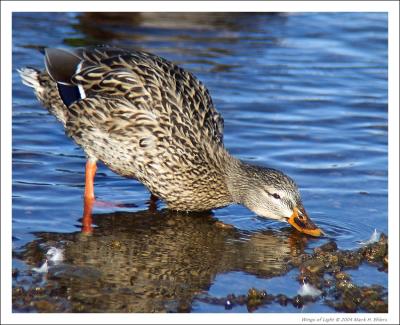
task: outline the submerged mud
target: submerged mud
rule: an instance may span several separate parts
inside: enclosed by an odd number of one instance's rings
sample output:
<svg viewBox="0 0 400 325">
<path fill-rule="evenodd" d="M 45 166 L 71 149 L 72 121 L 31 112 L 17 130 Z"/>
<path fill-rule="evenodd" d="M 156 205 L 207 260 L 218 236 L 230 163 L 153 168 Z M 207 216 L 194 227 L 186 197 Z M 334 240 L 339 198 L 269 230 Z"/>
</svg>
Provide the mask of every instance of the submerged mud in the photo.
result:
<svg viewBox="0 0 400 325">
<path fill-rule="evenodd" d="M 13 311 L 18 312 L 190 312 L 194 303 L 201 302 L 230 309 L 245 305 L 250 312 L 272 304 L 300 308 L 308 304 L 322 302 L 337 311 L 352 312 L 360 311 L 373 312 L 388 312 L 388 294 L 386 289 L 377 285 L 359 286 L 353 282 L 347 270 L 356 269 L 363 263 L 367 263 L 387 273 L 388 263 L 388 240 L 383 234 L 378 241 L 353 250 L 339 250 L 333 240 L 316 247 L 312 252 L 306 252 L 307 242 L 316 241 L 288 228 L 276 231 L 247 232 L 224 226 L 210 215 L 192 215 L 171 213 L 166 211 L 156 212 L 141 211 L 134 213 L 122 212 L 110 214 L 99 214 L 92 216 L 95 227 L 91 235 L 80 233 L 36 233 L 37 239 L 24 246 L 21 250 L 14 252 L 14 259 L 23 261 L 27 268 L 13 268 Z M 219 274 L 231 271 L 241 271 L 262 278 L 271 278 L 287 274 L 290 270 L 298 270 L 297 280 L 300 286 L 310 285 L 301 295 L 288 296 L 283 293 L 271 294 L 267 288 L 249 288 L 247 294 L 232 293 L 225 297 L 214 297 L 207 292 L 215 278 Z M 48 266 L 47 271 L 39 271 L 45 262 Z"/>
<path fill-rule="evenodd" d="M 321 294 L 317 296 L 310 294 L 306 294 L 289 297 L 283 294 L 269 294 L 266 290 L 251 288 L 246 295 L 236 296 L 232 293 L 225 298 L 216 298 L 205 295 L 197 299 L 210 304 L 224 305 L 226 309 L 231 309 L 237 305 L 246 305 L 249 312 L 253 311 L 260 307 L 274 303 L 278 303 L 282 306 L 292 305 L 297 308 L 301 308 L 305 305 L 321 300 L 327 305 L 341 312 L 357 312 L 388 313 L 388 291 L 380 285 L 362 286 L 356 285 L 345 271 L 351 269 L 356 269 L 363 263 L 369 263 L 375 266 L 382 272 L 388 272 L 388 243 L 386 235 L 382 234 L 378 242 L 369 244 L 361 248 L 353 250 L 338 250 L 335 242 L 331 241 L 314 249 L 313 254 L 302 254 L 291 259 L 290 264 L 299 270 L 298 281 L 304 285 L 309 284 Z"/>
</svg>

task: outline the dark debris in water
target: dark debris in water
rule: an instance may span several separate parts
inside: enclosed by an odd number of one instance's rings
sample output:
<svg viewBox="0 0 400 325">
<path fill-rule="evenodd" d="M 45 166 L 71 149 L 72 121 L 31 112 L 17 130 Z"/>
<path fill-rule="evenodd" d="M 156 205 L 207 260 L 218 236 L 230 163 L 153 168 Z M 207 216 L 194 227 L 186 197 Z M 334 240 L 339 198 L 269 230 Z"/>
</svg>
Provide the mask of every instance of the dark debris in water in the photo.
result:
<svg viewBox="0 0 400 325">
<path fill-rule="evenodd" d="M 111 282 L 104 283 L 103 273 L 94 267 L 77 266 L 67 263 L 51 267 L 47 274 L 37 274 L 31 270 L 12 269 L 13 283 L 13 310 L 19 312 L 101 312 L 109 309 L 109 300 L 113 300 L 113 312 L 137 312 L 142 306 L 136 306 L 133 302 L 160 296 L 163 304 L 144 309 L 148 312 L 155 311 L 190 312 L 194 301 L 198 301 L 220 306 L 228 310 L 233 309 L 237 306 L 246 306 L 249 312 L 274 304 L 299 308 L 320 301 L 340 312 L 361 312 L 384 313 L 388 311 L 388 290 L 379 285 L 361 286 L 354 283 L 346 270 L 358 268 L 363 262 L 374 266 L 383 272 L 388 272 L 388 239 L 383 233 L 379 240 L 354 250 L 339 250 L 335 242 L 331 241 L 315 248 L 312 253 L 303 253 L 290 257 L 286 261 L 288 266 L 284 273 L 294 269 L 299 269 L 297 279 L 300 285 L 308 284 L 316 289 L 318 295 L 297 295 L 290 297 L 281 293 L 274 295 L 263 289 L 251 287 L 246 294 L 236 295 L 231 293 L 225 297 L 213 297 L 201 291 L 208 286 L 206 281 L 198 285 L 198 291 L 186 288 L 184 284 L 177 286 L 170 290 L 170 283 L 158 280 L 149 292 L 148 284 L 155 280 L 145 280 L 151 282 L 143 282 L 146 269 L 138 269 L 136 275 L 128 274 L 126 288 L 121 288 Z M 29 264 L 35 266 L 42 260 L 43 254 L 36 247 L 43 247 L 43 243 L 36 244 L 29 243 L 24 253 L 14 256 L 25 260 Z M 122 240 L 113 239 L 103 246 L 113 254 L 118 251 L 128 249 Z M 201 268 L 199 271 L 191 270 L 192 274 L 186 274 L 194 281 L 198 281 Z M 66 248 L 73 242 L 66 242 Z M 209 279 L 209 274 L 203 277 Z"/>
<path fill-rule="evenodd" d="M 366 287 L 360 287 L 353 283 L 350 276 L 344 270 L 357 268 L 363 263 L 368 263 L 377 267 L 379 271 L 388 272 L 388 241 L 386 235 L 382 234 L 378 242 L 367 245 L 356 250 L 337 250 L 336 244 L 332 243 L 328 243 L 314 249 L 313 255 L 304 255 L 300 264 L 297 264 L 300 271 L 298 278 L 299 282 L 306 281 L 327 294 L 325 303 L 339 311 L 348 312 L 364 311 L 377 313 L 388 312 L 387 291 L 383 287 L 374 285 Z M 330 275 L 332 277 L 326 280 L 326 275 Z"/>
<path fill-rule="evenodd" d="M 261 290 L 254 288 L 250 288 L 247 294 L 238 295 L 230 294 L 225 298 L 218 298 L 206 295 L 201 296 L 195 299 L 208 304 L 225 306 L 225 309 L 231 309 L 236 306 L 246 306 L 248 311 L 252 312 L 263 306 L 266 306 L 274 303 L 278 303 L 282 306 L 286 306 L 290 304 L 299 309 L 303 307 L 306 303 L 314 302 L 318 300 L 318 298 L 314 298 L 310 296 L 305 296 L 297 295 L 293 297 L 288 297 L 283 294 L 274 295 L 272 294 L 268 294 L 265 290 Z"/>
<path fill-rule="evenodd" d="M 322 291 L 321 297 L 304 296 L 298 295 L 290 298 L 283 294 L 272 295 L 263 290 L 251 288 L 246 295 L 236 296 L 232 293 L 225 298 L 214 298 L 207 295 L 196 299 L 200 301 L 216 305 L 224 305 L 226 309 L 231 309 L 236 305 L 246 305 L 249 313 L 262 306 L 274 303 L 278 303 L 282 306 L 292 305 L 297 308 L 301 308 L 305 305 L 323 298 L 325 304 L 341 312 L 355 312 L 360 311 L 376 313 L 388 313 L 388 291 L 380 285 L 358 286 L 351 281 L 351 277 L 344 270 L 358 268 L 362 263 L 366 262 L 376 266 L 381 271 L 388 272 L 388 243 L 387 238 L 383 233 L 379 241 L 351 251 L 347 250 L 339 251 L 336 244 L 332 241 L 315 248 L 313 254 L 303 254 L 292 259 L 292 264 L 300 270 L 298 278 L 300 283 L 309 283 Z"/>
</svg>

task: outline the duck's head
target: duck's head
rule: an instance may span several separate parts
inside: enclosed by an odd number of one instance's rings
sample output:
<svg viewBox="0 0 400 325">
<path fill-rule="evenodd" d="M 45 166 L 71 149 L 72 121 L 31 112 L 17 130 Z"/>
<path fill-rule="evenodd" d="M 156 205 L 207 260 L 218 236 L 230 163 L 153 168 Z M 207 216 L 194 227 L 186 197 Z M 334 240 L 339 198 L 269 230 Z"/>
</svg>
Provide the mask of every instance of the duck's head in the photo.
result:
<svg viewBox="0 0 400 325">
<path fill-rule="evenodd" d="M 319 236 L 323 233 L 311 220 L 308 216 L 302 203 L 298 187 L 292 179 L 280 171 L 268 168 L 246 164 L 240 164 L 240 176 L 231 184 L 230 189 L 232 195 L 236 202 L 242 204 L 251 210 L 259 216 L 277 220 L 287 222 L 299 231 L 314 236 Z"/>
</svg>

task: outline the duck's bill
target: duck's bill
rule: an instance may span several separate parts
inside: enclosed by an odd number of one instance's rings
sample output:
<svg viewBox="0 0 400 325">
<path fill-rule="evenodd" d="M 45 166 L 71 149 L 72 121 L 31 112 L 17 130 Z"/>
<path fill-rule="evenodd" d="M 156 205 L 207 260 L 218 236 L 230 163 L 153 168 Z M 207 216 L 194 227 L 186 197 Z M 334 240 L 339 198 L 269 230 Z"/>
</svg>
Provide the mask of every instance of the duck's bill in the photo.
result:
<svg viewBox="0 0 400 325">
<path fill-rule="evenodd" d="M 296 229 L 301 232 L 312 236 L 318 237 L 322 235 L 323 234 L 322 230 L 317 227 L 311 220 L 306 213 L 303 207 L 295 207 L 291 216 L 287 221 L 291 225 Z"/>
</svg>

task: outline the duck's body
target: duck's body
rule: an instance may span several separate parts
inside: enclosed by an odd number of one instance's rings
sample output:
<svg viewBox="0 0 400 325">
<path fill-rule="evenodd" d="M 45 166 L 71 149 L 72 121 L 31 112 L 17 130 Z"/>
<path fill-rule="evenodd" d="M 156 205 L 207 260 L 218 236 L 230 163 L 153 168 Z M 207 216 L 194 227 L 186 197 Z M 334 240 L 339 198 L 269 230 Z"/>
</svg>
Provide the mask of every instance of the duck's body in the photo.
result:
<svg viewBox="0 0 400 325">
<path fill-rule="evenodd" d="M 97 47 L 72 51 L 53 49 L 46 50 L 46 70 L 42 72 L 28 68 L 21 70 L 24 83 L 34 88 L 38 98 L 63 124 L 67 133 L 87 154 L 89 167 L 99 160 L 116 173 L 126 177 L 138 179 L 154 194 L 164 200 L 170 209 L 183 210 L 207 210 L 235 203 L 242 203 L 261 215 L 255 188 L 272 186 L 274 194 L 266 190 L 269 196 L 292 192 L 292 203 L 287 205 L 293 212 L 296 206 L 304 212 L 296 186 L 292 180 L 279 171 L 248 165 L 233 157 L 225 149 L 223 143 L 223 119 L 214 106 L 208 91 L 196 77 L 166 60 L 148 53 L 107 47 Z M 282 220 L 290 218 L 281 216 L 271 208 L 271 217 Z M 275 193 L 276 189 L 281 190 L 280 194 Z"/>
</svg>

